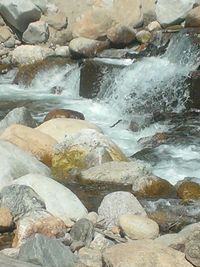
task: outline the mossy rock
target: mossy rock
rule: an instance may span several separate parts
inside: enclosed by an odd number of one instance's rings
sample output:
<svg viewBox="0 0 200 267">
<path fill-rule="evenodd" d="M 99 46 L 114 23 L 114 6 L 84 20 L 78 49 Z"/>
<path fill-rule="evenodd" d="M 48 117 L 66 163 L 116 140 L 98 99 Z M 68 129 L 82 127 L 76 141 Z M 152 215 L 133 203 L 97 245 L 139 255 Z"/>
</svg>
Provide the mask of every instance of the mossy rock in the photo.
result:
<svg viewBox="0 0 200 267">
<path fill-rule="evenodd" d="M 188 202 L 200 200 L 200 186 L 199 184 L 192 181 L 186 181 L 182 183 L 177 187 L 177 193 L 178 197 L 182 199 L 184 201 L 182 202 L 188 203 Z"/>
</svg>

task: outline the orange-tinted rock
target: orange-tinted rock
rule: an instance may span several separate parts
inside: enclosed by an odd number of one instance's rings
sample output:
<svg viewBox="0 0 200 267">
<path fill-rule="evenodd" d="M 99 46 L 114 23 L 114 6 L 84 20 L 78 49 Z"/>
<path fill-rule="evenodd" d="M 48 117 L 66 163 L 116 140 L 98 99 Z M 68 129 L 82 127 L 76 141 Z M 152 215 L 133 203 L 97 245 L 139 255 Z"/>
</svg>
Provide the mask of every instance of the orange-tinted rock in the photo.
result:
<svg viewBox="0 0 200 267">
<path fill-rule="evenodd" d="M 52 119 L 61 118 L 68 118 L 84 120 L 85 118 L 83 114 L 77 111 L 75 111 L 67 109 L 56 109 L 54 110 L 49 112 L 44 119 L 43 123 L 44 122 Z"/>
<path fill-rule="evenodd" d="M 197 183 L 193 181 L 186 181 L 182 183 L 177 187 L 177 193 L 178 197 L 182 199 L 184 202 L 188 202 L 198 200 L 200 200 L 200 184 Z"/>
<path fill-rule="evenodd" d="M 2 232 L 7 229 L 7 231 L 10 227 L 11 229 L 13 225 L 13 218 L 11 213 L 9 209 L 7 208 L 0 208 L 0 231 Z"/>
</svg>

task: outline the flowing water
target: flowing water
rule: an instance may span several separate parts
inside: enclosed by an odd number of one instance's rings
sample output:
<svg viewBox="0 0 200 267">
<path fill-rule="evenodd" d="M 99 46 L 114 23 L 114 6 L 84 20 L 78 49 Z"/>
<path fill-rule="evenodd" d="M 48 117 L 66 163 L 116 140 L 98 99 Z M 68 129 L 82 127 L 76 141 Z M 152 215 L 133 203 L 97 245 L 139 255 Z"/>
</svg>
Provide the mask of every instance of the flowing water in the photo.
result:
<svg viewBox="0 0 200 267">
<path fill-rule="evenodd" d="M 128 61 L 124 62 L 127 66 L 122 69 L 116 68 L 111 73 L 106 73 L 102 79 L 100 92 L 95 99 L 87 99 L 79 96 L 80 68 L 77 64 L 66 65 L 62 67 L 53 67 L 49 70 L 40 72 L 28 87 L 11 84 L 15 74 L 15 70 L 0 76 L 0 117 L 3 117 L 11 109 L 18 106 L 25 106 L 29 108 L 33 115 L 38 121 L 42 121 L 46 113 L 50 110 L 57 108 L 62 108 L 73 109 L 81 112 L 85 115 L 86 119 L 100 126 L 109 137 L 120 146 L 123 151 L 129 156 L 142 149 L 142 147 L 138 141 L 140 138 L 152 135 L 158 132 L 166 131 L 175 126 L 168 123 L 151 123 L 136 132 L 129 131 L 129 125 L 131 120 L 135 120 L 140 124 L 150 117 L 153 112 L 183 112 L 185 108 L 185 104 L 188 98 L 188 90 L 186 80 L 191 71 L 197 69 L 197 62 L 199 58 L 199 53 L 196 45 L 191 42 L 190 37 L 186 34 L 182 34 L 175 37 L 171 42 L 165 54 L 159 57 L 152 57 L 144 58 L 136 62 Z M 193 176 L 197 177 L 200 170 L 199 148 L 194 144 L 181 144 L 160 146 L 157 150 L 159 157 L 159 161 L 153 166 L 155 174 L 167 179 L 174 183 L 178 180 L 188 176 Z M 54 86 L 58 86 L 64 88 L 61 95 L 53 95 L 51 91 Z M 119 120 L 123 120 L 114 127 L 110 127 Z M 111 81 L 109 87 L 107 80 Z"/>
</svg>

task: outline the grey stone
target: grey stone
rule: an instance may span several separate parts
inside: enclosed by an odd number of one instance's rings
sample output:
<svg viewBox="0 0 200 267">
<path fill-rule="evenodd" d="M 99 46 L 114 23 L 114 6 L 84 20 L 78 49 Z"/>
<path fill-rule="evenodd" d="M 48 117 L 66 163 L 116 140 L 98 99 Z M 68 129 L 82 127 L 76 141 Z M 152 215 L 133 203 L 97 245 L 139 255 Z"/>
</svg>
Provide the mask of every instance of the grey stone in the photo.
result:
<svg viewBox="0 0 200 267">
<path fill-rule="evenodd" d="M 16 108 L 10 111 L 3 120 L 0 121 L 0 134 L 8 127 L 12 125 L 13 124 L 19 124 L 33 128 L 37 126 L 37 125 L 28 109 L 25 107 L 19 107 L 21 108 Z"/>
<path fill-rule="evenodd" d="M 87 219 L 83 218 L 79 220 L 78 220 L 73 226 L 70 233 L 73 240 L 77 241 L 81 241 L 86 245 L 84 246 L 89 246 L 91 242 L 94 237 L 94 227 L 92 223 Z"/>
<path fill-rule="evenodd" d="M 35 237 L 30 238 L 21 248 L 19 254 L 19 259 L 28 262 L 34 263 L 42 266 L 49 267 L 74 267 L 76 258 L 73 254 L 68 247 L 64 246 L 62 243 L 55 239 L 46 237 L 42 235 L 36 233 Z"/>
<path fill-rule="evenodd" d="M 15 46 L 15 39 L 12 35 L 8 40 L 4 42 L 4 46 L 7 48 L 14 48 Z"/>
<path fill-rule="evenodd" d="M 19 260 L 13 259 L 12 258 L 1 254 L 0 257 L 0 266 L 7 267 L 38 267 L 42 265 L 37 265 L 29 263 L 24 262 Z"/>
<path fill-rule="evenodd" d="M 41 10 L 42 13 L 46 13 L 48 8 L 47 5 L 48 5 L 48 1 L 46 0 L 31 0 L 32 3 Z"/>
<path fill-rule="evenodd" d="M 0 7 L 0 13 L 5 20 L 14 27 L 21 32 L 24 32 L 29 24 L 30 23 L 39 20 L 41 16 L 41 11 L 29 0 L 1 0 Z"/>
<path fill-rule="evenodd" d="M 20 217 L 33 210 L 41 209 L 45 209 L 45 204 L 43 200 L 40 197 L 31 187 L 23 185 L 11 185 L 3 188 L 0 193 L 0 207 L 3 208 L 7 208 L 10 210 L 15 221 Z"/>
<path fill-rule="evenodd" d="M 25 43 L 32 44 L 43 43 L 47 42 L 47 41 L 49 37 L 49 32 L 48 25 L 46 22 L 40 21 L 36 21 L 38 22 L 33 22 L 29 24 L 27 29 L 26 30 L 23 34 L 23 40 Z"/>
<path fill-rule="evenodd" d="M 32 173 L 38 174 L 39 173 L 43 175 L 50 176 L 50 169 L 46 166 L 40 162 L 34 157 L 23 151 L 16 146 L 8 142 L 0 140 L 0 189 L 5 186 L 7 185 L 15 179 L 27 174 Z"/>
<path fill-rule="evenodd" d="M 89 248 L 82 248 L 79 252 L 78 257 L 79 255 L 79 261 L 84 264 L 88 267 L 102 267 L 102 255 L 100 251 L 98 250 L 93 249 Z"/>
<path fill-rule="evenodd" d="M 196 230 L 198 231 L 191 232 L 193 233 L 189 236 L 189 239 L 187 243 L 186 241 L 185 253 L 186 259 L 190 262 L 195 266 L 200 266 L 200 231 Z"/>
<path fill-rule="evenodd" d="M 11 37 L 11 33 L 9 29 L 7 28 L 9 27 L 4 26 L 0 28 L 0 43 L 4 43 L 6 41 Z"/>
<path fill-rule="evenodd" d="M 69 47 L 67 46 L 59 46 L 61 47 L 57 47 L 55 50 L 55 54 L 56 56 L 65 57 L 69 57 L 70 56 Z"/>
<path fill-rule="evenodd" d="M 111 193 L 106 196 L 101 203 L 99 209 L 98 208 L 99 220 L 103 220 L 104 226 L 110 229 L 111 228 L 115 225 L 116 225 L 120 216 L 127 213 L 131 213 L 137 215 L 146 216 L 146 212 L 145 211 L 139 202 L 134 196 L 134 195 L 128 192 L 125 192 L 120 191 L 112 193 Z"/>
</svg>

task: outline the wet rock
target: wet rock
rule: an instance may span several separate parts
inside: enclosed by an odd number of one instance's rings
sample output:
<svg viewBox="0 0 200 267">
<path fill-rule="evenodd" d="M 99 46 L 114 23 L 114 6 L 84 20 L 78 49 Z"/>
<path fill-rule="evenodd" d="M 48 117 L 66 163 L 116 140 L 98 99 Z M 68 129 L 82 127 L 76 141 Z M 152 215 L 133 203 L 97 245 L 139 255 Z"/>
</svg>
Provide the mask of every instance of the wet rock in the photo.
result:
<svg viewBox="0 0 200 267">
<path fill-rule="evenodd" d="M 135 215 L 128 213 L 129 214 L 125 214 L 119 217 L 119 225 L 126 236 L 127 236 L 131 239 L 135 240 L 148 239 L 155 239 L 159 234 L 159 228 L 158 224 L 154 221 L 148 218 L 146 218 L 142 216 Z"/>
<path fill-rule="evenodd" d="M 44 17 L 43 15 L 42 20 L 44 20 L 47 24 L 53 28 L 58 31 L 61 31 L 62 29 L 66 29 L 68 24 L 68 20 L 66 14 L 63 12 L 59 11 L 56 13 L 47 13 Z"/>
<path fill-rule="evenodd" d="M 123 47 L 129 44 L 135 40 L 135 31 L 128 27 L 123 25 L 118 24 L 110 28 L 107 32 L 107 36 L 108 38 L 111 42 L 113 46 L 122 47 Z"/>
<path fill-rule="evenodd" d="M 37 61 L 46 59 L 47 57 L 52 56 L 54 55 L 54 51 L 51 49 L 47 47 L 43 47 L 38 45 L 23 45 L 19 46 L 12 51 L 12 62 L 15 64 L 31 64 Z"/>
<path fill-rule="evenodd" d="M 109 47 L 109 43 L 105 41 L 97 41 L 92 39 L 81 37 L 80 37 L 73 39 L 69 44 L 70 54 L 71 52 L 72 57 L 76 59 L 83 58 L 87 58 L 94 57 L 98 53 L 103 50 Z"/>
<path fill-rule="evenodd" d="M 30 154 L 35 156 L 35 157 L 46 165 L 50 167 L 52 164 L 52 159 L 54 147 L 56 146 L 57 142 L 57 141 L 50 136 L 41 132 L 26 126 L 17 124 L 14 124 L 9 127 L 0 135 L 0 139 L 3 140 L 7 141 L 17 146 L 24 151 L 30 153 Z"/>
<path fill-rule="evenodd" d="M 57 95 L 61 95 L 64 90 L 64 88 L 60 86 L 53 86 L 50 91 L 51 94 Z"/>
<path fill-rule="evenodd" d="M 83 218 L 79 220 L 73 225 L 73 226 L 70 232 L 70 234 L 73 240 L 76 241 L 82 241 L 85 246 L 89 247 L 90 244 L 94 237 L 94 227 L 92 223 L 87 219 Z"/>
<path fill-rule="evenodd" d="M 137 241 L 129 242 L 126 244 L 119 244 L 110 248 L 106 249 L 103 255 L 103 259 L 105 266 L 134 267 L 140 267 L 138 266 L 149 267 L 151 263 L 152 266 L 173 267 L 193 267 L 190 263 L 185 260 L 185 255 L 182 253 L 170 248 L 168 248 L 162 245 L 157 244 L 151 240 L 146 240 L 142 241 Z"/>
<path fill-rule="evenodd" d="M 100 128 L 99 128 L 95 125 L 87 121 L 83 120 L 67 118 L 57 118 L 45 122 L 43 123 L 38 127 L 36 129 L 40 131 L 49 135 L 58 141 L 59 143 L 64 141 L 66 135 L 67 136 L 71 136 L 78 133 L 80 130 L 85 129 L 93 129 L 97 131 L 97 132 L 101 132 Z"/>
<path fill-rule="evenodd" d="M 160 23 L 157 21 L 152 21 L 152 22 L 148 24 L 147 28 L 149 32 L 158 31 L 162 29 Z"/>
<path fill-rule="evenodd" d="M 188 104 L 189 107 L 192 108 L 200 109 L 200 100 L 199 102 L 200 96 L 199 84 L 200 80 L 200 71 L 196 71 L 192 73 L 191 78 L 190 94 L 190 98 Z"/>
<path fill-rule="evenodd" d="M 190 203 L 188 202 L 200 200 L 200 179 L 196 178 L 185 178 L 185 179 L 181 181 L 176 184 L 177 193 L 178 197 L 182 199 L 185 203 Z"/>
<path fill-rule="evenodd" d="M 178 24 L 182 22 L 185 18 L 188 13 L 193 7 L 196 1 L 194 0 L 189 1 L 185 0 L 184 1 L 180 0 L 170 0 L 172 1 L 159 0 L 156 5 L 156 11 L 157 19 L 162 26 L 166 27 L 166 26 Z"/>
<path fill-rule="evenodd" d="M 0 143 L 0 188 L 7 185 L 15 179 L 27 174 L 30 173 L 40 174 L 50 176 L 50 172 L 49 168 L 37 160 L 36 158 L 21 150 L 16 146 L 7 142 L 1 140 Z"/>
<path fill-rule="evenodd" d="M 98 166 L 96 166 L 84 171 L 82 171 L 81 176 L 81 180 L 86 181 L 84 182 L 106 183 L 121 184 L 125 185 L 130 184 L 132 185 L 136 179 L 139 179 L 144 176 L 149 176 L 150 174 L 150 168 L 146 165 L 143 163 L 139 161 L 135 161 L 127 162 L 122 161 L 120 162 L 110 162 L 102 164 Z"/>
<path fill-rule="evenodd" d="M 85 120 L 85 118 L 83 114 L 77 111 L 72 110 L 68 109 L 57 109 L 50 111 L 45 117 L 43 122 L 53 119 L 58 118 L 69 118 L 76 119 Z"/>
<path fill-rule="evenodd" d="M 17 184 L 30 186 L 45 202 L 47 211 L 48 211 L 53 215 L 63 220 L 67 225 L 70 218 L 76 220 L 83 217 L 87 215 L 87 211 L 86 209 L 76 195 L 73 193 L 66 187 L 55 181 L 51 178 L 46 177 L 38 174 L 30 174 L 13 181 Z"/>
<path fill-rule="evenodd" d="M 107 162 L 114 161 L 127 161 L 126 157 L 116 145 L 104 135 L 92 129 L 81 129 L 78 133 L 71 136 L 66 136 L 64 141 L 56 146 L 53 158 L 52 165 L 52 170 L 55 176 L 63 178 L 69 176 L 71 171 L 76 170 L 80 171 L 88 169 L 92 167 L 100 165 Z M 81 177 L 80 179 L 88 180 L 83 178 L 86 178 Z"/>
<path fill-rule="evenodd" d="M 105 40 L 107 31 L 114 23 L 114 22 L 110 14 L 109 10 L 105 9 L 106 8 L 96 7 L 95 6 L 91 9 L 85 11 L 75 23 L 73 27 L 73 36 L 78 37 L 83 37 L 92 39 L 97 40 Z"/>
<path fill-rule="evenodd" d="M 78 257 L 79 255 L 79 261 L 84 264 L 88 267 L 102 267 L 102 255 L 100 251 L 98 250 L 93 249 L 89 248 L 82 248 L 79 252 Z"/>
<path fill-rule="evenodd" d="M 12 66 L 5 64 L 0 64 L 0 75 L 2 75 L 8 73 L 8 71 L 12 69 Z M 1 50 L 0 52 L 1 54 Z"/>
<path fill-rule="evenodd" d="M 3 0 L 1 1 L 0 12 L 1 16 L 11 25 L 15 28 L 21 32 L 24 32 L 29 24 L 29 23 L 39 20 L 41 16 L 41 11 L 29 0 L 17 0 L 17 3 L 16 0 Z"/>
<path fill-rule="evenodd" d="M 4 43 L 6 41 L 11 37 L 11 33 L 8 27 L 4 26 L 5 27 L 0 27 L 0 43 Z"/>
<path fill-rule="evenodd" d="M 39 234 L 36 234 L 35 237 L 30 238 L 21 248 L 19 253 L 19 257 L 18 258 L 26 262 L 30 262 L 34 263 L 38 265 L 49 267 L 61 266 L 66 267 L 72 267 L 74 266 L 76 257 L 73 254 L 68 247 L 64 246 L 63 244 L 56 240 L 51 238 L 49 238 Z"/>
<path fill-rule="evenodd" d="M 7 208 L 10 210 L 14 220 L 16 221 L 16 220 L 32 210 L 41 209 L 45 208 L 45 204 L 43 200 L 40 197 L 31 187 L 23 185 L 11 185 L 3 188 L 0 193 L 0 207 L 3 208 Z"/>
<path fill-rule="evenodd" d="M 10 211 L 10 209 L 6 208 L 0 208 L 0 233 L 4 232 L 8 232 L 12 230 L 13 230 L 14 226 L 13 221 L 13 217 Z"/>
<path fill-rule="evenodd" d="M 136 37 L 137 41 L 141 43 L 145 44 L 149 42 L 151 38 L 151 33 L 149 31 L 143 30 L 138 32 L 137 31 Z"/>
<path fill-rule="evenodd" d="M 199 6 L 195 8 L 190 11 L 186 17 L 185 23 L 185 27 L 200 27 L 200 6 Z"/>
<path fill-rule="evenodd" d="M 153 148 L 162 144 L 168 143 L 167 142 L 169 138 L 169 134 L 164 132 L 160 132 L 162 133 L 156 133 L 156 134 L 152 136 L 146 137 L 139 139 L 138 143 L 139 142 L 144 148 Z"/>
<path fill-rule="evenodd" d="M 22 38 L 25 43 L 30 44 L 44 43 L 48 41 L 49 35 L 48 24 L 45 22 L 41 21 L 37 21 L 29 24 L 27 29 L 26 30 L 23 34 Z"/>
<path fill-rule="evenodd" d="M 67 46 L 59 46 L 61 47 L 57 47 L 55 50 L 55 54 L 56 56 L 65 57 L 69 57 L 70 56 L 69 47 Z"/>
<path fill-rule="evenodd" d="M 145 211 L 138 201 L 131 193 L 125 192 L 119 192 L 121 191 L 117 192 L 111 193 L 106 196 L 101 203 L 99 208 L 98 209 L 99 218 L 100 222 L 102 218 L 103 222 L 103 225 L 107 228 L 111 229 L 114 225 L 117 225 L 118 220 L 121 215 L 128 213 L 136 214 L 137 215 L 146 216 L 146 212 Z"/>
<path fill-rule="evenodd" d="M 21 108 L 16 108 L 12 110 L 6 115 L 4 119 L 0 121 L 0 133 L 1 133 L 7 128 L 13 124 L 18 124 L 26 126 L 33 128 L 36 127 L 36 123 L 28 109 L 24 107 L 19 107 Z"/>
<path fill-rule="evenodd" d="M 133 193 L 136 197 L 143 198 L 151 198 L 156 199 L 165 198 L 169 198 L 176 197 L 176 191 L 175 187 L 168 182 L 168 181 L 156 176 L 143 176 L 145 177 L 140 177 L 134 181 L 133 182 L 132 189 Z"/>
</svg>

